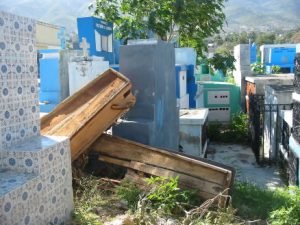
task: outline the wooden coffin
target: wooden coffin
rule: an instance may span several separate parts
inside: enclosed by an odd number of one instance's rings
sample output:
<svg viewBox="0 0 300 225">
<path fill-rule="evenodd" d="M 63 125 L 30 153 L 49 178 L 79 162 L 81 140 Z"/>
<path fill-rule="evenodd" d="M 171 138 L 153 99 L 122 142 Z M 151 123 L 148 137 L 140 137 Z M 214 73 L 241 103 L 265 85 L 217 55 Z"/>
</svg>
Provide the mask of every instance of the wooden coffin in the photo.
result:
<svg viewBox="0 0 300 225">
<path fill-rule="evenodd" d="M 41 135 L 66 136 L 70 138 L 72 160 L 75 160 L 107 129 L 132 106 L 135 104 L 135 98 L 131 92 L 131 84 L 128 78 L 117 72 L 115 70 L 109 69 L 78 91 L 58 105 L 53 111 L 45 116 L 41 120 Z"/>
<path fill-rule="evenodd" d="M 148 174 L 156 176 L 167 177 L 174 177 L 179 176 L 179 180 L 182 185 L 183 186 L 194 189 L 198 189 L 198 195 L 204 199 L 209 199 L 214 197 L 221 192 L 231 187 L 233 183 L 235 172 L 233 168 L 202 158 L 189 156 L 184 154 L 167 151 L 148 146 L 128 140 L 104 134 L 91 146 L 91 151 L 99 153 L 99 160 L 118 165 Z"/>
</svg>

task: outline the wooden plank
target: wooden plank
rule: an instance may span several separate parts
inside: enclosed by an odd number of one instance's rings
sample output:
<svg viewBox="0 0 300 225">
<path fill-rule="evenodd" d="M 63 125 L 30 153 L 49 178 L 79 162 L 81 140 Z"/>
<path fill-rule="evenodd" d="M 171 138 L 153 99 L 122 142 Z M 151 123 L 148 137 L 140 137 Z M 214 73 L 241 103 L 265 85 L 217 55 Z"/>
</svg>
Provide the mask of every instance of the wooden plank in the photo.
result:
<svg viewBox="0 0 300 225">
<path fill-rule="evenodd" d="M 83 126 L 81 128 L 80 132 L 78 132 L 71 137 L 72 160 L 76 159 L 79 156 L 89 148 L 89 146 L 93 144 L 102 133 L 104 131 L 110 127 L 115 121 L 129 110 L 112 110 L 111 108 L 114 104 L 123 100 L 123 95 L 129 90 L 126 88 L 112 101 L 105 106 L 97 116 L 90 120 Z"/>
<path fill-rule="evenodd" d="M 128 111 L 128 107 L 115 107 L 116 105 L 120 105 L 130 106 L 134 104 L 135 100 L 134 96 L 130 92 L 131 88 L 131 84 L 129 80 L 121 74 L 111 69 L 109 69 L 92 81 L 87 85 L 61 103 L 50 113 L 41 119 L 41 134 L 43 135 L 66 136 L 70 138 L 72 160 L 76 159 L 108 128 L 121 116 Z"/>
<path fill-rule="evenodd" d="M 214 194 L 217 194 L 223 191 L 222 186 L 214 183 L 207 182 L 197 178 L 176 172 L 161 168 L 150 165 L 146 165 L 146 164 L 134 161 L 131 161 L 130 166 L 130 168 L 147 173 L 153 175 L 163 177 L 171 177 L 175 178 L 177 176 L 181 177 L 180 178 L 180 182 L 184 184 L 188 187 L 191 188 Z"/>
<path fill-rule="evenodd" d="M 140 176 L 135 170 L 129 169 L 128 169 L 124 179 L 130 180 L 131 181 L 137 184 L 143 189 L 147 190 L 151 189 L 151 186 L 145 181 L 145 177 Z M 216 196 L 213 194 L 201 191 L 198 191 L 197 194 L 200 198 L 205 199 L 210 199 Z M 192 188 L 190 186 L 186 186 L 183 182 L 179 183 L 180 187 L 188 189 Z"/>
<path fill-rule="evenodd" d="M 223 185 L 224 189 L 229 187 L 232 183 L 232 173 L 234 173 L 234 169 L 229 170 L 224 165 L 224 168 L 220 167 L 219 164 L 214 163 L 208 160 L 198 159 L 193 158 L 182 154 L 177 154 L 148 146 L 137 143 L 127 140 L 107 135 L 102 135 L 91 147 L 92 150 L 107 156 L 120 158 L 125 160 L 136 161 L 151 165 L 157 166 L 191 176 L 214 183 Z"/>
<path fill-rule="evenodd" d="M 201 179 L 190 176 L 162 168 L 144 164 L 136 161 L 132 161 L 130 162 L 106 156 L 101 156 L 100 155 L 99 160 L 115 164 L 129 168 L 139 171 L 141 171 L 151 175 L 163 177 L 171 177 L 175 178 L 175 177 L 179 176 L 181 184 L 184 184 L 185 187 L 189 187 L 189 188 L 201 190 L 202 192 L 206 192 L 215 195 L 216 195 L 224 190 L 223 189 L 222 185 L 220 185 L 213 183 L 201 180 Z"/>
<path fill-rule="evenodd" d="M 129 168 L 128 167 L 126 174 L 124 178 L 126 180 L 128 180 L 137 184 L 141 187 L 140 188 L 147 190 L 150 188 L 146 181 L 145 182 L 145 178 L 146 177 L 142 176 L 135 171 Z"/>
<path fill-rule="evenodd" d="M 123 160 L 110 157 L 102 155 L 98 158 L 101 161 L 108 163 L 114 164 L 128 168 L 130 168 L 130 161 L 127 161 Z"/>
</svg>

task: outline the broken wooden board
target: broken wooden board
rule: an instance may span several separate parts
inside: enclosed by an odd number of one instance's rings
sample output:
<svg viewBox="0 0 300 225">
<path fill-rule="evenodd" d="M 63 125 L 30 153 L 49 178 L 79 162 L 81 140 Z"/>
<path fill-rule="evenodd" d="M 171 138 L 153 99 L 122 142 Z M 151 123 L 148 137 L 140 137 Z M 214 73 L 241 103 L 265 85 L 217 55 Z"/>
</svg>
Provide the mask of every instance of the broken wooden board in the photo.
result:
<svg viewBox="0 0 300 225">
<path fill-rule="evenodd" d="M 99 160 L 118 165 L 148 174 L 156 176 L 167 177 L 174 177 L 179 176 L 179 180 L 182 185 L 186 187 L 199 190 L 198 193 L 203 199 L 210 199 L 226 189 L 228 189 L 232 186 L 235 173 L 234 169 L 230 167 L 205 159 L 159 149 L 117 137 L 104 134 L 90 147 L 92 151 L 99 153 Z"/>
<path fill-rule="evenodd" d="M 41 118 L 41 135 L 66 136 L 70 138 L 71 152 L 72 160 L 75 160 L 107 129 L 120 117 L 125 113 L 135 104 L 135 98 L 131 92 L 131 84 L 128 78 L 117 72 L 111 69 L 109 69 L 78 91 L 58 105 L 53 111 Z"/>
</svg>

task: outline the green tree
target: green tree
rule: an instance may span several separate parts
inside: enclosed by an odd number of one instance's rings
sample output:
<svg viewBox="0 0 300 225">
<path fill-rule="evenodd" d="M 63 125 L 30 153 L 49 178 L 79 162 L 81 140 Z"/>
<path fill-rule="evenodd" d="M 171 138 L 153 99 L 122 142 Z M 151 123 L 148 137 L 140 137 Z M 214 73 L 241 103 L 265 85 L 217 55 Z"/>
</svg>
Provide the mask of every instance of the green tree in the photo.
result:
<svg viewBox="0 0 300 225">
<path fill-rule="evenodd" d="M 275 34 L 273 33 L 260 33 L 257 38 L 256 42 L 258 45 L 269 44 L 274 44 L 275 38 Z"/>
<path fill-rule="evenodd" d="M 89 7 L 94 9 L 94 14 L 99 16 L 115 24 L 116 37 L 125 40 L 139 38 L 148 38 L 151 32 L 157 35 L 158 38 L 169 42 L 177 40 L 181 46 L 194 47 L 200 56 L 206 48 L 205 38 L 209 37 L 218 32 L 222 27 L 225 17 L 223 10 L 225 0 L 139 0 L 96 0 L 96 2 Z"/>
</svg>

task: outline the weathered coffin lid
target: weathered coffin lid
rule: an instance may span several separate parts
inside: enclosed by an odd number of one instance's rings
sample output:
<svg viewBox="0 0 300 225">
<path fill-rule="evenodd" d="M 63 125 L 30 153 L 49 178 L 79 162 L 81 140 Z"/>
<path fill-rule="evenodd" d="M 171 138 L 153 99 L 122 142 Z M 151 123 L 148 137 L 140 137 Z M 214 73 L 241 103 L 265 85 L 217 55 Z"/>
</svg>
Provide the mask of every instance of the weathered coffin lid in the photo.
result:
<svg viewBox="0 0 300 225">
<path fill-rule="evenodd" d="M 202 109 L 194 109 L 184 110 L 180 110 L 180 124 L 184 124 L 199 125 L 203 125 L 205 122 L 207 118 L 208 113 L 208 109 L 204 108 Z"/>
</svg>

